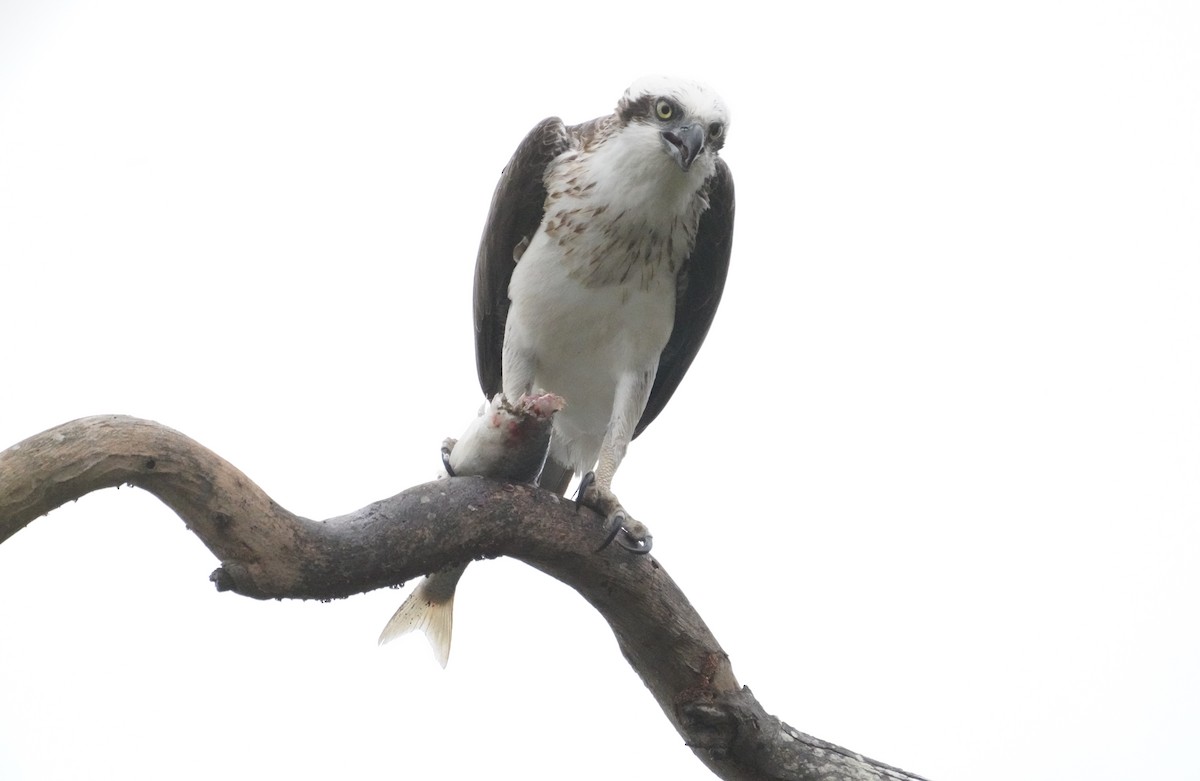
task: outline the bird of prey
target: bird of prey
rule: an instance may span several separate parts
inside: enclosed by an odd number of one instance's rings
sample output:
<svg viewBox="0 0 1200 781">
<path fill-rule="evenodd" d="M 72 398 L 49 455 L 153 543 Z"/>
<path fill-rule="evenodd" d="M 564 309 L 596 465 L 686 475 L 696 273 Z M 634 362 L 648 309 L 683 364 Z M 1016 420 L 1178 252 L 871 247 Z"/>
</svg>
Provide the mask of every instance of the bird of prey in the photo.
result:
<svg viewBox="0 0 1200 781">
<path fill-rule="evenodd" d="M 501 391 L 510 399 L 542 389 L 564 397 L 566 406 L 554 418 L 550 451 L 540 484 L 563 493 L 574 474 L 582 474 L 580 501 L 605 515 L 609 529 L 629 550 L 649 550 L 649 533 L 626 513 L 611 490 L 611 482 L 629 444 L 661 412 L 687 371 L 710 327 L 724 287 L 731 249 L 734 214 L 734 190 L 730 169 L 718 155 L 728 132 L 729 114 L 719 95 L 700 83 L 665 77 L 644 77 L 628 88 L 612 114 L 570 127 L 554 116 L 530 130 L 508 163 L 495 190 L 477 258 L 474 299 L 477 370 L 486 397 Z"/>
</svg>

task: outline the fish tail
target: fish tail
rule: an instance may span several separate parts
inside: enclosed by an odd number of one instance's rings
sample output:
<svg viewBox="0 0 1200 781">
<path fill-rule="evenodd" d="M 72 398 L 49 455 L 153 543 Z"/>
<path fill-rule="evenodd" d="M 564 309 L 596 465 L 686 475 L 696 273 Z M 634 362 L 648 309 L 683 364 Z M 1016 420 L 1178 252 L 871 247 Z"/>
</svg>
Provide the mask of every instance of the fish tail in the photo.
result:
<svg viewBox="0 0 1200 781">
<path fill-rule="evenodd" d="M 454 594 L 459 580 L 467 567 L 464 563 L 424 578 L 399 608 L 385 626 L 379 638 L 380 645 L 418 629 L 424 632 L 436 658 L 443 668 L 447 665 L 451 644 Z"/>
</svg>

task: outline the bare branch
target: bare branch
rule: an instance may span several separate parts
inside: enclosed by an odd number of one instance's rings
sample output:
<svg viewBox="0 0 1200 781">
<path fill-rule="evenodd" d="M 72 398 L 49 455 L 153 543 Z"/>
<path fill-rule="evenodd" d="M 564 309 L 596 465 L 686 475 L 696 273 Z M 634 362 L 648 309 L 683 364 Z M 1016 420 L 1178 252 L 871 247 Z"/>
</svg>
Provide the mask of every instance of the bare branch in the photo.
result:
<svg viewBox="0 0 1200 781">
<path fill-rule="evenodd" d="M 62 504 L 102 488 L 130 484 L 150 492 L 174 510 L 222 563 L 212 576 L 218 588 L 257 598 L 338 598 L 399 583 L 458 562 L 505 555 L 520 559 L 578 590 L 609 622 L 623 653 L 691 749 L 718 776 L 725 779 L 794 779 L 836 781 L 855 779 L 901 779 L 917 781 L 918 777 L 800 733 L 766 712 L 734 676 L 729 660 L 698 614 L 654 557 L 631 555 L 615 547 L 594 554 L 602 532 L 602 519 L 548 491 L 481 478 L 455 478 L 417 486 L 343 516 L 316 523 L 281 508 L 234 466 L 182 434 L 153 422 L 118 415 L 79 419 L 38 434 L 0 453 L 0 542 Z"/>
</svg>

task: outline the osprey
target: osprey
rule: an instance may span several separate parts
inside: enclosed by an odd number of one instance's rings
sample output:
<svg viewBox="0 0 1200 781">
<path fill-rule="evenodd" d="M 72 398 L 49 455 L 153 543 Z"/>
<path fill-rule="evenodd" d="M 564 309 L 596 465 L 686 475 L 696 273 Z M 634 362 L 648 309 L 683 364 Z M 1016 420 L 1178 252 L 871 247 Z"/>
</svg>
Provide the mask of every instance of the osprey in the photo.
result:
<svg viewBox="0 0 1200 781">
<path fill-rule="evenodd" d="M 550 451 L 540 484 L 563 493 L 574 474 L 584 474 L 578 500 L 605 515 L 611 536 L 623 531 L 621 543 L 632 550 L 649 550 L 650 535 L 622 509 L 610 485 L 629 443 L 663 410 L 692 362 L 712 322 L 724 286 L 731 249 L 735 192 L 729 168 L 718 155 L 727 134 L 729 114 L 721 99 L 701 83 L 649 76 L 630 86 L 611 115 L 570 127 L 554 116 L 536 125 L 516 150 L 496 187 L 477 259 L 474 294 L 477 370 L 486 397 L 502 391 L 509 400 L 543 389 L 565 398 L 565 407 L 554 417 Z"/>
<path fill-rule="evenodd" d="M 518 481 L 537 480 L 562 494 L 575 473 L 586 473 L 579 499 L 605 514 L 610 537 L 636 553 L 650 550 L 650 534 L 623 510 L 611 490 L 611 480 L 629 444 L 662 410 L 693 360 L 712 322 L 723 288 L 730 256 L 735 195 L 729 169 L 717 155 L 727 133 L 728 113 L 719 97 L 698 83 L 646 77 L 629 87 L 612 115 L 569 127 L 556 117 L 539 123 L 518 147 L 495 189 L 477 260 L 474 295 L 477 365 L 481 386 L 490 401 L 460 440 L 444 447 L 445 474 L 478 474 Z M 439 662 L 446 666 L 451 642 L 453 598 L 465 563 L 425 577 L 384 627 L 380 644 L 418 628 L 425 632 Z"/>
</svg>

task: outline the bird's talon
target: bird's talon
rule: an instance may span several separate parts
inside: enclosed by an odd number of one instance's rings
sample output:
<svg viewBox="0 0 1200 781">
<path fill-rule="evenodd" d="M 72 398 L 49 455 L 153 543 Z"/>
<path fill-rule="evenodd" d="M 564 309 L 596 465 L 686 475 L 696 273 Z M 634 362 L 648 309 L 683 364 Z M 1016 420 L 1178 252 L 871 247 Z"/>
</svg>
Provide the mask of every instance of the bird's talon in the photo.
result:
<svg viewBox="0 0 1200 781">
<path fill-rule="evenodd" d="M 603 541 L 596 551 L 601 552 L 616 540 L 623 549 L 638 554 L 648 553 L 652 547 L 652 538 L 646 526 L 629 516 L 609 489 L 598 484 L 594 472 L 588 472 L 581 479 L 576 499 L 576 509 L 584 505 L 604 516 Z"/>
<path fill-rule="evenodd" d="M 653 539 L 652 535 L 648 534 L 639 539 L 634 537 L 625 528 L 620 528 L 618 531 L 625 533 L 616 535 L 616 543 L 629 552 L 640 555 L 648 554 L 651 550 L 653 545 Z"/>
<path fill-rule="evenodd" d="M 588 490 L 595 482 L 595 475 L 594 471 L 589 471 L 582 476 L 576 495 L 575 505 L 577 511 L 583 504 L 585 496 Z M 611 536 L 606 543 L 611 542 Z"/>
<path fill-rule="evenodd" d="M 441 455 L 443 467 L 449 477 L 455 477 L 456 475 L 454 470 L 451 465 L 450 460 L 451 448 L 444 444 L 441 448 Z"/>
<path fill-rule="evenodd" d="M 606 521 L 605 530 L 605 537 L 603 543 L 598 547 L 596 552 L 600 552 L 609 546 L 618 535 L 624 530 L 623 525 L 625 518 L 624 513 L 617 513 Z"/>
</svg>

